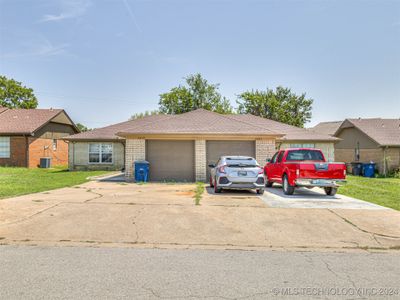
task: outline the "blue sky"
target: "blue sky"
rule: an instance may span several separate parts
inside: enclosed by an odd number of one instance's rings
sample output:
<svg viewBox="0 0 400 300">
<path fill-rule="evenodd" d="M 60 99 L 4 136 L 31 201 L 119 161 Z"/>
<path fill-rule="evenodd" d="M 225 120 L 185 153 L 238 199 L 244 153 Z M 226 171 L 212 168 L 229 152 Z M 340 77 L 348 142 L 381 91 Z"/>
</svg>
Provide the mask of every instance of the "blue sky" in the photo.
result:
<svg viewBox="0 0 400 300">
<path fill-rule="evenodd" d="M 297 93 L 305 92 L 315 100 L 311 126 L 321 121 L 338 120 L 348 117 L 400 117 L 400 1 L 309 1 L 159 0 L 0 0 L 0 73 L 20 81 L 34 89 L 43 108 L 53 107 L 65 108 L 73 119 L 90 127 L 99 127 L 126 120 L 134 113 L 158 108 L 158 95 L 183 82 L 183 77 L 198 71 L 212 83 L 220 83 L 220 90 L 235 106 L 236 95 L 245 90 L 273 88 L 279 85 L 290 87 Z"/>
</svg>

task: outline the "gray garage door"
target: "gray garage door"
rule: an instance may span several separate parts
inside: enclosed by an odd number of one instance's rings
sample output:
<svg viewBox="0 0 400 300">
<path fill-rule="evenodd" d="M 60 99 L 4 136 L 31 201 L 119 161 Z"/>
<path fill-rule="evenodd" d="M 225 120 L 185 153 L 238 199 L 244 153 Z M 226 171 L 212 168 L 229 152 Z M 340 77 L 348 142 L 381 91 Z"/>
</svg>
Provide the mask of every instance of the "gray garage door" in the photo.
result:
<svg viewBox="0 0 400 300">
<path fill-rule="evenodd" d="M 216 163 L 219 157 L 229 155 L 239 155 L 255 157 L 255 141 L 207 141 L 206 145 L 207 165 L 207 181 L 209 178 L 209 174 L 210 168 L 209 170 L 208 164 L 212 163 Z"/>
<path fill-rule="evenodd" d="M 146 158 L 150 164 L 150 181 L 163 181 L 194 182 L 195 178 L 194 146 L 194 141 L 176 141 L 154 140 L 146 140 Z"/>
</svg>

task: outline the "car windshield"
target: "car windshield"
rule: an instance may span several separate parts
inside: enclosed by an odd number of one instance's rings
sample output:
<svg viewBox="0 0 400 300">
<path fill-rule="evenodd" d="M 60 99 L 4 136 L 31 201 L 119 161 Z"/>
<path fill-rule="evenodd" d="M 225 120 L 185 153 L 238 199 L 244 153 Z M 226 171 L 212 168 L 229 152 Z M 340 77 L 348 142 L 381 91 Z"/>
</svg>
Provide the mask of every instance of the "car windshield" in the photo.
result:
<svg viewBox="0 0 400 300">
<path fill-rule="evenodd" d="M 324 161 L 323 155 L 320 151 L 312 150 L 292 150 L 294 151 L 289 151 L 286 161 Z"/>
<path fill-rule="evenodd" d="M 230 167 L 257 167 L 258 165 L 256 161 L 254 159 L 250 158 L 236 159 L 238 158 L 228 158 L 226 159 L 227 163 L 227 166 Z"/>
</svg>

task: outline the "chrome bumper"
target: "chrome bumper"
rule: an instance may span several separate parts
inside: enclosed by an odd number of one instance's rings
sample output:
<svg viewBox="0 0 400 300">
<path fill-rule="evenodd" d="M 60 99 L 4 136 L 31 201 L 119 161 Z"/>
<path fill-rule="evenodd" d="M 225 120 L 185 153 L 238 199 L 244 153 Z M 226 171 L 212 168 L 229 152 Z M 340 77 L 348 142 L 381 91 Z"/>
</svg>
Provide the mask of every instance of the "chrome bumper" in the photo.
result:
<svg viewBox="0 0 400 300">
<path fill-rule="evenodd" d="M 295 182 L 296 186 L 303 187 L 339 187 L 347 183 L 347 181 L 342 179 L 296 179 Z"/>
</svg>

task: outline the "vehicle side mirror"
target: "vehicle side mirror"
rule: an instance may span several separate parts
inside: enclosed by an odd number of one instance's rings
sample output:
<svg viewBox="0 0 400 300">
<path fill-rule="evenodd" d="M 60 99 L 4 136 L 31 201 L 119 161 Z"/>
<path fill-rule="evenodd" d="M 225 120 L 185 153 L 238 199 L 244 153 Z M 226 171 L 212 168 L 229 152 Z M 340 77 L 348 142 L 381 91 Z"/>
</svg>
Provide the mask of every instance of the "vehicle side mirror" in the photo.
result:
<svg viewBox="0 0 400 300">
<path fill-rule="evenodd" d="M 266 160 L 267 163 L 271 162 L 271 160 L 272 159 L 268 158 Z"/>
<path fill-rule="evenodd" d="M 210 168 L 214 168 L 217 166 L 213 163 L 212 163 L 208 165 Z"/>
</svg>

